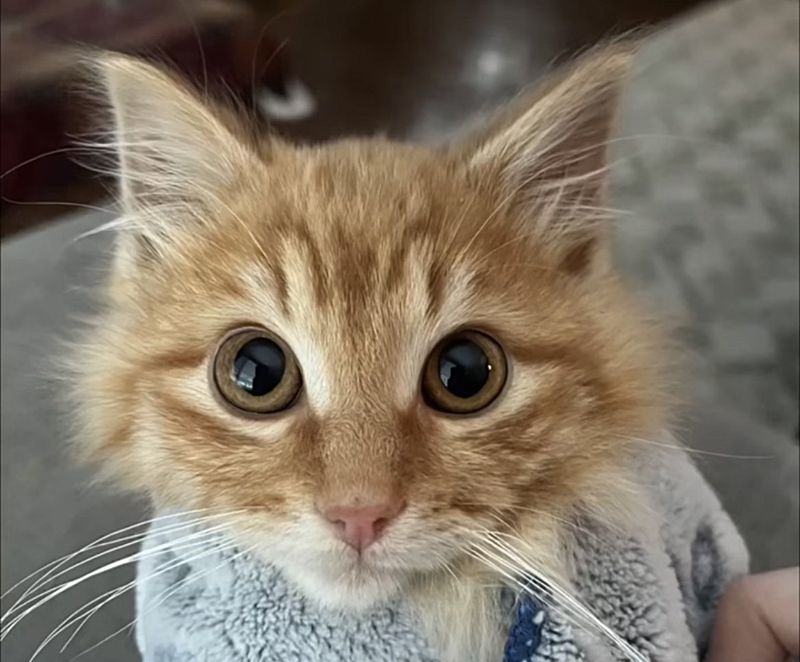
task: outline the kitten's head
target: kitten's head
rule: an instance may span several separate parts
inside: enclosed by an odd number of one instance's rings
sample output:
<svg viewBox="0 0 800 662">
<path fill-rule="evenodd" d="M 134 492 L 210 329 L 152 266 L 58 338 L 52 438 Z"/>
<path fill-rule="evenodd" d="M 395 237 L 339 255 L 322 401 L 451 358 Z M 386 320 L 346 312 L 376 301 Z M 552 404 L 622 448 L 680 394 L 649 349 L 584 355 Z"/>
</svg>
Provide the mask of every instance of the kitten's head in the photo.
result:
<svg viewBox="0 0 800 662">
<path fill-rule="evenodd" d="M 520 101 L 462 144 L 433 150 L 370 138 L 302 148 L 251 130 L 234 113 L 203 100 L 176 78 L 142 62 L 111 54 L 97 65 L 114 111 L 124 218 L 120 225 L 108 301 L 79 352 L 79 440 L 88 455 L 104 463 L 123 483 L 149 493 L 160 507 L 223 511 L 242 543 L 285 570 L 309 595 L 328 603 L 364 606 L 387 597 L 413 576 L 435 572 L 465 556 L 475 531 L 512 529 L 544 534 L 576 503 L 600 499 L 632 439 L 652 432 L 659 419 L 657 341 L 621 288 L 609 264 L 609 238 L 603 209 L 606 144 L 629 57 L 618 47 L 588 57 Z"/>
</svg>

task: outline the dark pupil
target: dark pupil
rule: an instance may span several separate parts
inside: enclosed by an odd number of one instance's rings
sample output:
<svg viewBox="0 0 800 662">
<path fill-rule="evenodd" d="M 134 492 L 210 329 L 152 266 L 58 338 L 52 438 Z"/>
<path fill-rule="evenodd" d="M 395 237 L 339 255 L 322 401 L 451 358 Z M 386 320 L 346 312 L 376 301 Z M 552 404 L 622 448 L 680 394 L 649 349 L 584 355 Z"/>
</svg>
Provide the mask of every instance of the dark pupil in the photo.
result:
<svg viewBox="0 0 800 662">
<path fill-rule="evenodd" d="M 487 382 L 489 378 L 491 367 L 487 356 L 479 346 L 469 340 L 463 339 L 454 341 L 441 351 L 439 359 L 439 376 L 442 383 L 452 395 L 462 398 L 469 398 L 480 392 Z"/>
<path fill-rule="evenodd" d="M 285 355 L 277 344 L 267 339 L 255 339 L 246 343 L 237 353 L 232 370 L 232 379 L 241 388 L 251 395 L 258 397 L 269 393 L 276 388 L 283 378 L 285 367 Z"/>
</svg>

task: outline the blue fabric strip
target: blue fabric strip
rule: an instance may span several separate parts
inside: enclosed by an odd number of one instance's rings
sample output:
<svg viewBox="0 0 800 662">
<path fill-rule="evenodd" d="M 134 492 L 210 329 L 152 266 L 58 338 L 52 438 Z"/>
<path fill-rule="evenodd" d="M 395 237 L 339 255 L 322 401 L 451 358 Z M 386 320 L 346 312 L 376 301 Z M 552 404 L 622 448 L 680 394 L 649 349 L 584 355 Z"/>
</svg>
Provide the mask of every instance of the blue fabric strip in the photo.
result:
<svg viewBox="0 0 800 662">
<path fill-rule="evenodd" d="M 544 608 L 532 597 L 527 595 L 520 596 L 516 609 L 515 619 L 509 631 L 509 636 L 505 647 L 504 662 L 530 662 L 538 649 L 541 639 L 541 635 L 546 616 Z"/>
</svg>

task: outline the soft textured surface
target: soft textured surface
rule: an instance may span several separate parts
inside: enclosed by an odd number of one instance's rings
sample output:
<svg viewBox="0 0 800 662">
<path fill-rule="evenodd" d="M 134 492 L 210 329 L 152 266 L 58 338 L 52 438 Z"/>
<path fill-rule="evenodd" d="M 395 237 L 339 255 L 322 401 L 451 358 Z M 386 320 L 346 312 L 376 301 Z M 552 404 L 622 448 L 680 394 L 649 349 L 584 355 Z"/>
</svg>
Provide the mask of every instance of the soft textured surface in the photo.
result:
<svg viewBox="0 0 800 662">
<path fill-rule="evenodd" d="M 153 528 L 144 546 L 148 553 L 140 563 L 138 579 L 138 640 L 145 662 L 299 662 L 312 659 L 327 662 L 431 661 L 435 660 L 408 608 L 400 601 L 360 616 L 318 610 L 295 591 L 274 569 L 243 553 L 232 551 L 202 555 L 196 547 L 184 552 L 170 535 Z M 747 554 L 740 537 L 716 497 L 684 453 L 676 449 L 662 450 L 655 447 L 639 454 L 631 470 L 645 488 L 649 509 L 659 533 L 651 538 L 643 534 L 623 535 L 592 520 L 583 520 L 573 556 L 574 582 L 582 599 L 600 619 L 652 662 L 689 662 L 705 649 L 714 608 L 725 586 L 747 570 Z M 562 610 L 547 608 L 543 617 L 533 602 L 531 608 L 518 610 L 518 618 L 530 619 L 530 623 L 516 623 L 516 629 L 540 638 L 539 646 L 529 654 L 517 631 L 507 651 L 506 662 L 598 662 L 615 659 L 614 647 L 596 633 L 571 625 Z M 630 528 L 638 532 L 648 529 L 643 521 Z"/>
<path fill-rule="evenodd" d="M 645 44 L 623 104 L 618 140 L 613 144 L 612 206 L 622 210 L 618 223 L 618 260 L 647 300 L 681 327 L 686 344 L 693 350 L 694 393 L 735 406 L 739 411 L 787 434 L 794 434 L 798 421 L 798 328 L 800 291 L 798 218 L 800 59 L 798 52 L 800 3 L 795 0 L 736 0 L 712 4 L 651 37 Z"/>
</svg>

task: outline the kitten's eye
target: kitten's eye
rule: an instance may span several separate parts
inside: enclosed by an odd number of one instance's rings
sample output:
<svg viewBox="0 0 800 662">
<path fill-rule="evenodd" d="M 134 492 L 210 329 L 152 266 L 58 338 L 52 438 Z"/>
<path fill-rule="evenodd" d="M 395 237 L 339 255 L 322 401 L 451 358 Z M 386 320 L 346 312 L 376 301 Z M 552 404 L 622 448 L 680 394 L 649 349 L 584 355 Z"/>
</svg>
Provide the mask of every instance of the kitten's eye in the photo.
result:
<svg viewBox="0 0 800 662">
<path fill-rule="evenodd" d="M 494 340 L 481 333 L 473 331 L 462 331 L 442 340 L 428 358 L 423 374 L 422 391 L 426 403 L 433 408 L 444 412 L 461 414 L 472 413 L 487 407 L 499 394 L 505 384 L 507 373 L 507 363 L 502 349 Z"/>
<path fill-rule="evenodd" d="M 280 338 L 264 330 L 248 329 L 229 336 L 221 343 L 214 358 L 213 377 L 215 387 L 224 400 L 238 409 L 246 412 L 261 414 L 273 413 L 286 409 L 294 403 L 302 385 L 302 378 L 294 355 Z"/>
</svg>

